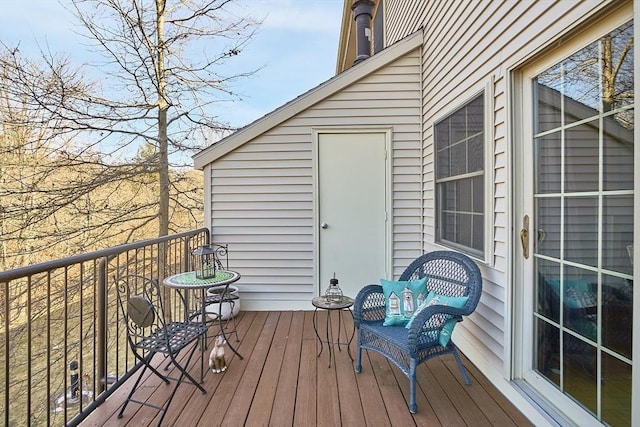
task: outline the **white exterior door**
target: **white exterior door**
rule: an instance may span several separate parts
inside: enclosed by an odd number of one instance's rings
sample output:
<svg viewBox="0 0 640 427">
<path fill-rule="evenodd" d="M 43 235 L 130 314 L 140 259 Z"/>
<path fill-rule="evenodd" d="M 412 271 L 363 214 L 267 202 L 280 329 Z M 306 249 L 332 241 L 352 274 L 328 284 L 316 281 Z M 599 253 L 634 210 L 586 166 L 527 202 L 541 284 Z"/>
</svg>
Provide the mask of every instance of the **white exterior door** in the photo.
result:
<svg viewBox="0 0 640 427">
<path fill-rule="evenodd" d="M 638 211 L 634 207 L 634 90 L 633 43 L 633 22 L 619 19 L 590 34 L 604 34 L 599 39 L 579 39 L 565 51 L 557 52 L 524 70 L 522 79 L 523 109 L 522 149 L 519 153 L 520 176 L 518 211 L 515 223 L 520 233 L 516 283 L 523 284 L 518 293 L 522 336 L 519 341 L 520 375 L 541 396 L 579 425 L 590 425 L 596 420 L 612 425 L 632 425 L 632 371 L 632 339 L 638 336 L 633 324 L 634 311 L 633 272 L 634 221 Z"/>
<path fill-rule="evenodd" d="M 386 217 L 387 171 L 386 156 L 387 132 L 359 133 L 318 133 L 318 196 L 319 294 L 323 294 L 334 274 L 345 295 L 354 297 L 363 286 L 387 277 Z"/>
</svg>

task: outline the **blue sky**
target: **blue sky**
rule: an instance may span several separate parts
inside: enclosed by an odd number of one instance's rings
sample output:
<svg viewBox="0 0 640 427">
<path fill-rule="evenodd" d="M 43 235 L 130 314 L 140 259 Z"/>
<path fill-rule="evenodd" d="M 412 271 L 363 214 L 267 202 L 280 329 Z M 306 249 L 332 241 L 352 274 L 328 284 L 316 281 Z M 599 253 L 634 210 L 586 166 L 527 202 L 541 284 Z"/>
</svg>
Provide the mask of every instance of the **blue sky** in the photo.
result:
<svg viewBox="0 0 640 427">
<path fill-rule="evenodd" d="M 241 85 L 244 101 L 227 108 L 221 118 L 235 126 L 242 126 L 264 115 L 333 76 L 335 68 L 343 0 L 240 0 L 254 18 L 266 17 L 256 37 L 237 59 L 237 65 L 251 69 L 263 68 L 255 75 L 242 81 Z M 69 0 L 0 0 L 0 40 L 10 46 L 20 43 L 21 50 L 24 54 L 38 56 L 39 47 L 48 47 L 53 53 L 66 53 L 72 61 L 80 63 L 87 54 L 79 36 L 75 34 L 73 18 L 62 5 Z"/>
</svg>

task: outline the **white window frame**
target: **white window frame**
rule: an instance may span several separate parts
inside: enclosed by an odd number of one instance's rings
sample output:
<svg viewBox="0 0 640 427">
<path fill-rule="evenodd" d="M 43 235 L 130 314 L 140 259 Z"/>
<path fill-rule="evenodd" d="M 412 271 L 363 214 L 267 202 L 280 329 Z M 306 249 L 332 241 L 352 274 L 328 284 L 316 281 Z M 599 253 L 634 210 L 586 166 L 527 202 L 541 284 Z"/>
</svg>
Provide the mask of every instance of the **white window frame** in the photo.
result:
<svg viewBox="0 0 640 427">
<path fill-rule="evenodd" d="M 434 243 L 447 248 L 457 250 L 488 264 L 493 252 L 493 235 L 490 230 L 493 223 L 493 213 L 492 202 L 494 195 L 492 188 L 493 166 L 491 159 L 493 155 L 492 145 L 493 135 L 492 129 L 493 117 L 493 79 L 491 79 L 482 86 L 465 94 L 464 101 L 435 119 L 433 123 L 433 154 L 434 168 L 433 172 L 434 194 Z M 479 96 L 483 96 L 484 125 L 483 130 L 483 191 L 484 195 L 483 206 L 483 246 L 482 253 L 472 248 L 449 241 L 443 241 L 440 237 L 441 228 L 438 186 L 437 171 L 436 126 Z"/>
</svg>

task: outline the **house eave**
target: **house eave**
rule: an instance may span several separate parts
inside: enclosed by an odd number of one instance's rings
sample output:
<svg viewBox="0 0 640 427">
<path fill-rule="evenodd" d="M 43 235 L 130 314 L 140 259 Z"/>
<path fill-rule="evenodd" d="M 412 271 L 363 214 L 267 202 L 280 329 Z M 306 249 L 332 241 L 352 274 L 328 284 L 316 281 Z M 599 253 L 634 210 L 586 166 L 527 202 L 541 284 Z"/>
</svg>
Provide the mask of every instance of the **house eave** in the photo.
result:
<svg viewBox="0 0 640 427">
<path fill-rule="evenodd" d="M 419 30 L 355 66 L 330 79 L 244 127 L 232 134 L 197 153 L 193 156 L 194 168 L 200 169 L 255 138 L 275 127 L 335 93 L 343 89 L 421 46 L 422 40 L 422 30 Z"/>
</svg>

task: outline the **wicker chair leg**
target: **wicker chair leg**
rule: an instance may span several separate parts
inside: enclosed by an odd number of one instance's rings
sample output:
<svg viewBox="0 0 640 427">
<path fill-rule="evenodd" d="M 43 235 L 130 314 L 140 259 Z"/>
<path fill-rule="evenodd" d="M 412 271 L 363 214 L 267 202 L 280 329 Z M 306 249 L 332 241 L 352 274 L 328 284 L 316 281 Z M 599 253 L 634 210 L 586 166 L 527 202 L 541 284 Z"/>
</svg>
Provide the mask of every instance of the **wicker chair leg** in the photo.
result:
<svg viewBox="0 0 640 427">
<path fill-rule="evenodd" d="M 455 348 L 453 354 L 456 361 L 459 369 L 466 385 L 469 386 L 471 385 L 471 382 L 457 350 Z"/>
<path fill-rule="evenodd" d="M 410 362 L 409 383 L 410 381 L 410 396 L 409 409 L 412 414 L 414 414 L 417 412 L 416 393 L 416 364 L 415 359 L 412 358 Z"/>
<path fill-rule="evenodd" d="M 359 336 L 358 339 L 357 352 L 356 356 L 355 371 L 357 373 L 361 373 L 362 370 L 361 361 L 362 347 L 361 349 L 360 343 L 361 341 Z"/>
</svg>

